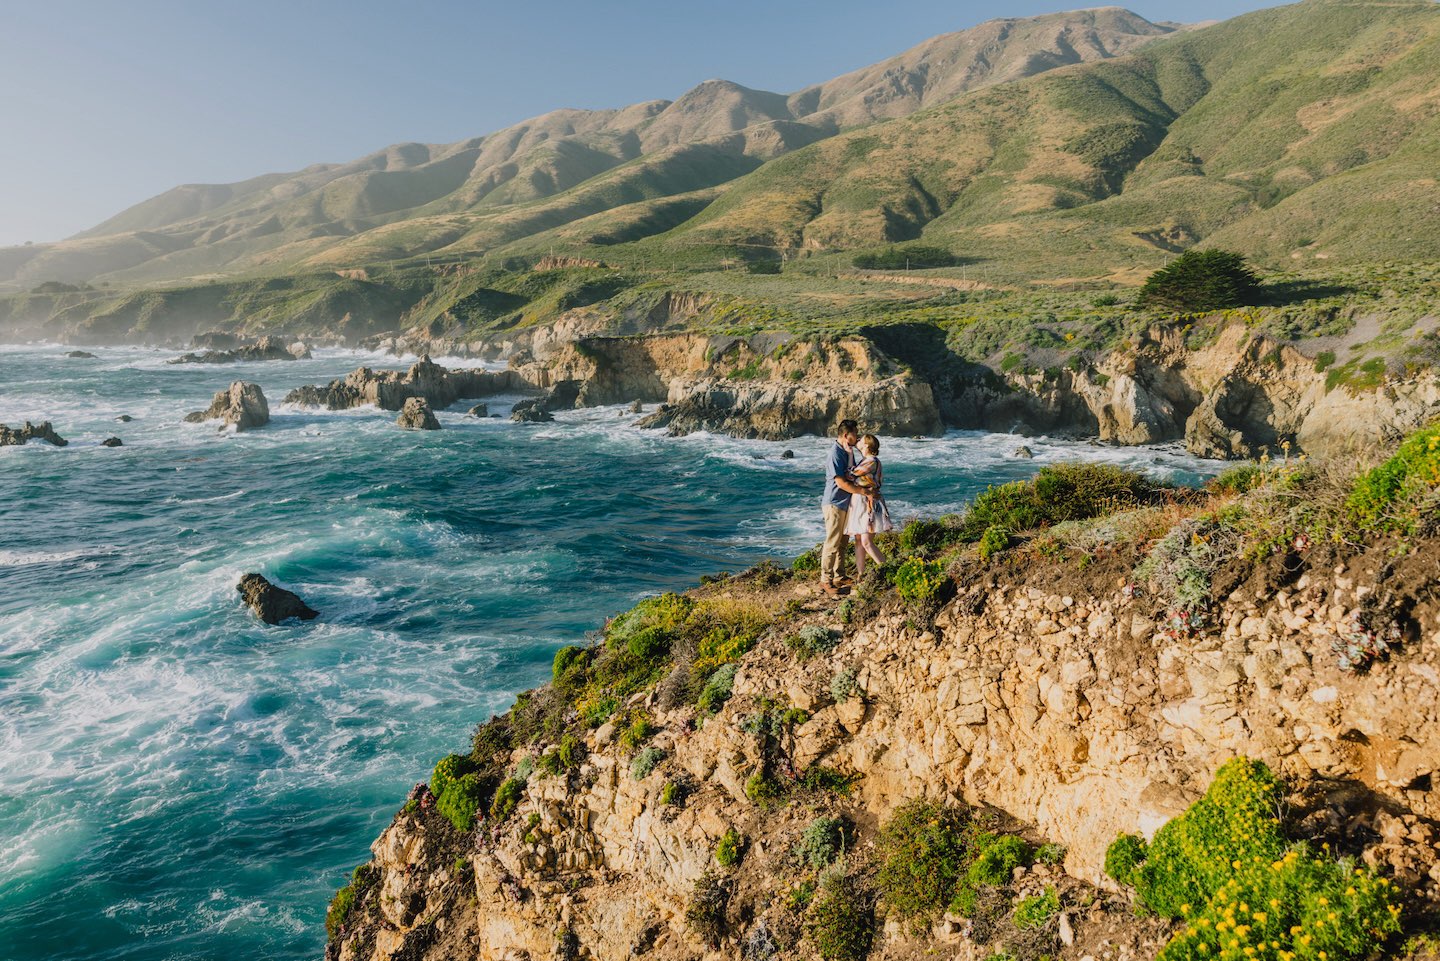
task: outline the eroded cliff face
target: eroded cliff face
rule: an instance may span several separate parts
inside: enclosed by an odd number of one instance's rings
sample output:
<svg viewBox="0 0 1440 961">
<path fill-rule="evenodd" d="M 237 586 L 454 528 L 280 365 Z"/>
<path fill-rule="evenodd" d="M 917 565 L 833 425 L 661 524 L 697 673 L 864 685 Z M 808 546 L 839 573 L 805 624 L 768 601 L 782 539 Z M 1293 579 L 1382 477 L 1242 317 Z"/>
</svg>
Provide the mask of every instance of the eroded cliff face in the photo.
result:
<svg viewBox="0 0 1440 961">
<path fill-rule="evenodd" d="M 1422 898 L 1440 904 L 1440 801 L 1431 783 L 1440 761 L 1440 574 L 1432 541 L 1398 562 L 1385 545 L 1295 574 L 1263 566 L 1229 586 L 1212 621 L 1187 630 L 1128 580 L 1129 564 L 1098 564 L 1082 577 L 1056 564 L 977 568 L 930 624 L 897 602 L 856 627 L 841 622 L 833 603 L 793 579 L 763 588 L 768 603 L 790 611 L 742 661 L 726 707 L 698 724 L 693 706 L 668 709 L 659 695 L 642 691 L 631 703 L 653 715 L 663 760 L 641 777 L 611 723 L 587 735 L 588 757 L 569 774 L 532 774 L 515 814 L 463 836 L 422 802 L 401 814 L 374 845 L 371 880 L 330 954 L 341 959 L 751 958 L 811 956 L 809 947 L 759 950 L 796 927 L 785 902 L 794 882 L 790 849 L 816 814 L 844 814 L 865 833 L 908 798 L 948 798 L 999 809 L 1067 849 L 1063 870 L 1036 865 L 1019 885 L 1107 884 L 1101 871 L 1106 845 L 1122 830 L 1150 834 L 1200 796 L 1219 764 L 1241 753 L 1264 761 L 1289 781 L 1302 826 L 1340 838 Z M 1089 910 L 1068 909 L 1066 956 L 1152 957 L 1168 933 L 1095 892 Z M 855 779 L 849 795 L 799 794 L 785 805 L 757 803 L 745 788 L 770 751 L 753 733 L 757 710 L 803 709 L 770 761 L 784 778 L 823 765 Z M 750 840 L 744 863 L 732 874 L 726 938 L 707 947 L 686 925 L 687 902 L 722 836 L 733 828 Z M 948 956 L 976 960 L 990 951 L 961 920 L 948 917 L 924 932 L 887 924 L 870 957 L 911 959 L 944 947 Z M 1369 630 L 1400 639 L 1399 653 L 1362 674 L 1340 668 L 1334 644 Z M 802 662 L 783 639 L 806 625 L 827 626 L 843 637 L 833 650 Z M 742 577 L 703 590 L 721 599 L 757 590 Z M 837 700 L 832 678 L 850 671 L 857 693 Z M 666 784 L 685 785 L 683 803 L 665 803 Z"/>
</svg>

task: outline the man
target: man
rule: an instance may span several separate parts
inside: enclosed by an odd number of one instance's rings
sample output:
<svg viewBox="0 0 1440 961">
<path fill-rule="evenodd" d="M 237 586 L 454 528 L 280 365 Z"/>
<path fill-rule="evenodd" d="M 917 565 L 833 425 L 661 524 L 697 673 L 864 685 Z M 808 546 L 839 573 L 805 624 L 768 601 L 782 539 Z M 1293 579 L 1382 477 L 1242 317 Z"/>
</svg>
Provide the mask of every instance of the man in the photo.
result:
<svg viewBox="0 0 1440 961">
<path fill-rule="evenodd" d="M 857 421 L 846 419 L 838 425 L 836 442 L 831 448 L 827 462 L 826 483 L 822 502 L 825 530 L 821 561 L 820 587 L 828 596 L 840 597 L 852 582 L 844 573 L 847 540 L 846 525 L 852 495 L 875 494 L 879 489 L 864 490 L 853 483 L 850 474 L 852 467 L 852 450 L 859 438 Z"/>
</svg>

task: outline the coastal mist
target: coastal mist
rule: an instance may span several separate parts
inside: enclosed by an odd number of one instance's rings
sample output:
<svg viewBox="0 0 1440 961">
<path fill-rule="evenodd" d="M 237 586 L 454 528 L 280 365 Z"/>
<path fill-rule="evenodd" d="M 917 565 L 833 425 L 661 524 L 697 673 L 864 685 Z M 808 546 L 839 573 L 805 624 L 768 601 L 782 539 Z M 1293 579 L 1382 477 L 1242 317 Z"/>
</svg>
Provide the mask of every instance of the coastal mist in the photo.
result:
<svg viewBox="0 0 1440 961">
<path fill-rule="evenodd" d="M 94 348 L 95 358 L 68 358 L 54 345 L 0 348 L 0 423 L 50 420 L 69 446 L 33 443 L 0 451 L 0 832 L 0 954 L 9 959 L 317 958 L 323 951 L 325 904 L 436 757 L 464 747 L 475 724 L 508 707 L 515 693 L 547 680 L 553 655 L 644 595 L 690 587 L 700 575 L 791 557 L 820 540 L 819 494 L 828 439 L 755 442 L 697 434 L 678 440 L 634 427 L 638 415 L 614 406 L 561 413 L 549 424 L 510 423 L 511 397 L 486 398 L 492 417 L 467 417 L 465 403 L 438 412 L 441 431 L 402 431 L 393 412 L 292 410 L 279 403 L 288 389 L 337 377 L 357 366 L 403 367 L 398 359 L 333 349 L 293 362 L 168 366 L 169 353 L 139 348 Z M 883 439 L 888 499 L 896 521 L 957 510 L 987 485 L 1028 476 L 1044 464 L 1073 459 L 1121 462 L 1179 482 L 1195 482 L 1215 466 L 1172 449 L 1120 449 L 994 434 L 952 433 L 938 440 Z M 271 405 L 269 425 L 240 435 L 180 420 L 236 379 L 260 383 Z M 252 570 L 297 593 L 321 614 L 315 621 L 266 627 L 243 604 L 235 583 Z M 1035 458 L 1011 456 L 1023 442 Z"/>
</svg>

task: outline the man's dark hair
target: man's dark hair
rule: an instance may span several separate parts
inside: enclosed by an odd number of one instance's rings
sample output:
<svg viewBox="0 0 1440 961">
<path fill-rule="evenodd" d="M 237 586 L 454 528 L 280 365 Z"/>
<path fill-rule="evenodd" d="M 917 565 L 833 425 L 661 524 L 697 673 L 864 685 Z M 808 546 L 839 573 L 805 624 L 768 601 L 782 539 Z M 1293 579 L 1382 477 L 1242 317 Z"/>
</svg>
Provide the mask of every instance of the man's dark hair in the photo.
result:
<svg viewBox="0 0 1440 961">
<path fill-rule="evenodd" d="M 841 420 L 836 430 L 837 436 L 845 434 L 858 434 L 858 425 L 856 421 L 851 419 Z"/>
</svg>

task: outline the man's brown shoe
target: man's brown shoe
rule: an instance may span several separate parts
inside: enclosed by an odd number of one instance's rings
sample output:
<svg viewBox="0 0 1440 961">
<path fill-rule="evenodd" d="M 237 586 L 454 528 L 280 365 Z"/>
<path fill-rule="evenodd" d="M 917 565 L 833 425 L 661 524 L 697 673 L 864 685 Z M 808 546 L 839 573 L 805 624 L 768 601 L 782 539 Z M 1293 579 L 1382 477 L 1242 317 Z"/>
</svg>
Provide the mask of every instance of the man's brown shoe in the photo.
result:
<svg viewBox="0 0 1440 961">
<path fill-rule="evenodd" d="M 827 582 L 822 582 L 820 586 L 822 591 L 828 596 L 833 597 L 839 597 L 848 592 L 844 589 Z"/>
<path fill-rule="evenodd" d="M 847 576 L 842 576 L 836 579 L 835 579 L 833 583 L 840 587 L 849 587 L 854 585 L 854 579 Z"/>
</svg>

